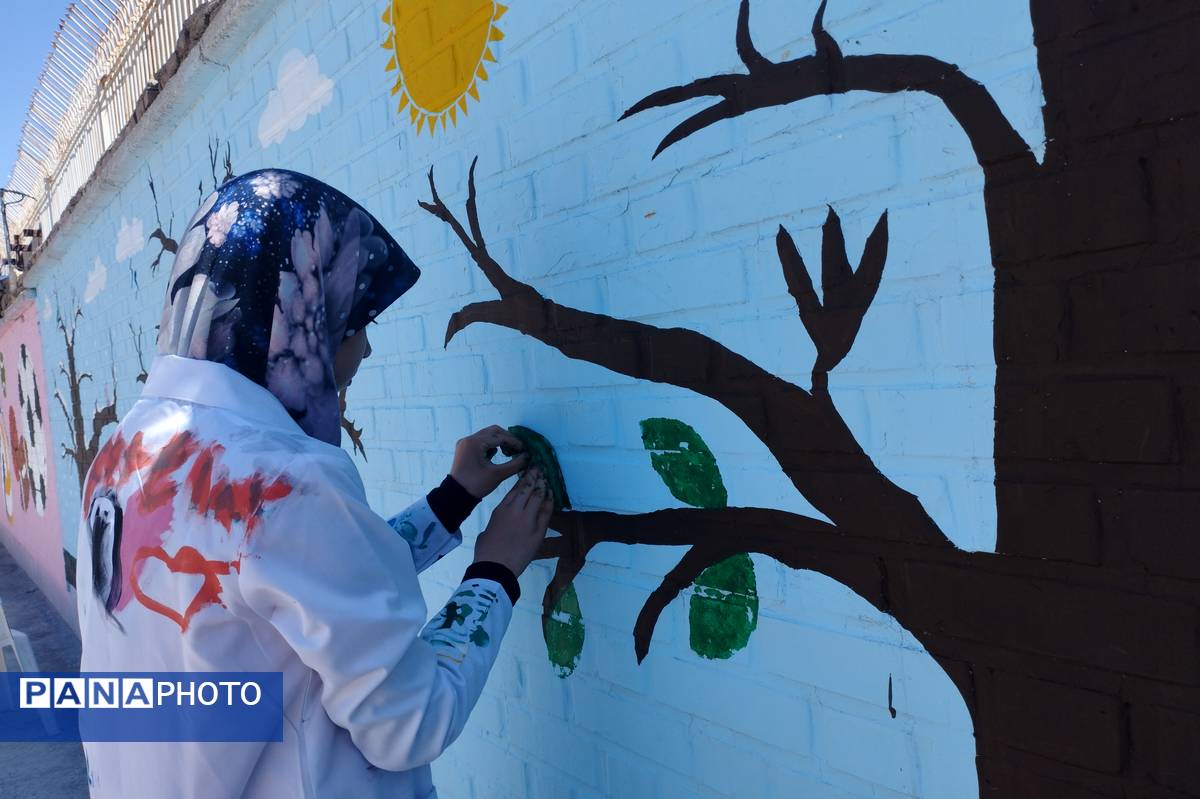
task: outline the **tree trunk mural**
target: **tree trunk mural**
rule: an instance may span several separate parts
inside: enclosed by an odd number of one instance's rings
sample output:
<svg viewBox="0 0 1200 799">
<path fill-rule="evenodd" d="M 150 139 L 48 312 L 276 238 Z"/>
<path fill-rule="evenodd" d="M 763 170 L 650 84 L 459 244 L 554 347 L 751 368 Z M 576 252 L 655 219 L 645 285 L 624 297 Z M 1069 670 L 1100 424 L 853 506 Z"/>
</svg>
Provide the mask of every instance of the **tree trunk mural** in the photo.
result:
<svg viewBox="0 0 1200 799">
<path fill-rule="evenodd" d="M 76 324 L 83 315 L 81 309 L 76 307 L 69 329 L 61 314 L 57 315 L 57 325 L 62 333 L 67 357 L 66 365 L 59 363 L 59 371 L 67 380 L 71 403 L 69 411 L 60 390 L 55 390 L 55 396 L 58 400 L 70 430 L 70 445 L 62 442 L 63 454 L 71 458 L 75 465 L 81 493 L 87 473 L 99 449 L 100 437 L 104 427 L 118 422 L 116 411 L 116 383 L 114 375 L 112 399 L 102 407 L 97 404 L 93 411 L 90 437 L 85 431 L 80 388 L 84 380 L 92 379 L 91 373 L 77 371 L 75 352 Z"/>
<path fill-rule="evenodd" d="M 144 329 L 140 326 L 135 329 L 132 323 L 128 323 L 132 341 L 138 361 L 139 371 L 134 382 L 145 384 L 148 377 L 148 370 L 144 362 L 144 356 L 142 340 Z"/>
<path fill-rule="evenodd" d="M 159 209 L 155 184 L 154 185 L 152 174 L 148 174 L 148 184 L 154 202 L 157 227 L 146 240 L 158 239 L 160 250 L 151 264 L 151 273 L 155 274 L 163 256 L 168 253 L 175 255 L 178 249 L 178 243 L 172 237 L 172 232 L 174 216 L 173 212 L 165 230 L 163 226 Z"/>
<path fill-rule="evenodd" d="M 106 425 L 118 423 L 115 372 L 113 376 L 113 397 L 102 406 L 97 403 L 93 409 L 90 437 L 85 431 L 81 394 L 81 386 L 84 380 L 92 380 L 91 372 L 78 372 L 75 353 L 76 327 L 79 319 L 83 317 L 82 309 L 76 306 L 69 328 L 59 309 L 56 314 L 57 325 L 63 336 L 67 359 L 66 364 L 59 362 L 59 371 L 67 381 L 71 404 L 69 411 L 60 390 L 56 389 L 54 395 L 59 403 L 69 430 L 70 445 L 60 442 L 64 455 L 74 462 L 82 495 L 87 473 L 99 450 L 101 433 Z M 76 559 L 73 553 L 64 547 L 63 552 L 65 576 L 68 586 L 76 585 Z M 112 348 L 110 331 L 110 353 Z"/>
<path fill-rule="evenodd" d="M 430 171 L 431 202 L 420 205 L 451 227 L 500 298 L 468 305 L 451 316 L 445 340 L 480 321 L 511 328 L 575 358 L 636 378 L 680 386 L 723 404 L 767 446 L 797 490 L 833 523 L 771 509 L 739 507 L 669 509 L 641 515 L 560 510 L 541 556 L 558 560 L 543 603 L 548 614 L 599 541 L 691 547 L 648 599 L 633 629 L 637 657 L 646 657 L 659 613 L 706 568 L 738 552 L 756 552 L 839 580 L 916 636 L 956 684 L 974 720 L 981 794 L 989 797 L 1200 796 L 1194 745 L 1200 733 L 1200 538 L 1194 531 L 1200 511 L 1200 410 L 1199 217 L 1194 190 L 1200 183 L 1200 96 L 1191 48 L 1200 40 L 1200 17 L 1194 4 L 1032 0 L 1031 8 L 1045 97 L 1046 155 L 1041 165 L 984 87 L 954 66 L 924 55 L 845 55 L 823 25 L 824 1 L 812 22 L 816 53 L 777 64 L 756 51 L 749 30 L 749 0 L 742 0 L 734 42 L 747 73 L 713 76 L 653 93 L 629 109 L 624 116 L 705 96 L 717 101 L 667 133 L 655 155 L 698 130 L 751 111 L 848 91 L 923 92 L 939 98 L 967 135 L 983 173 L 995 282 L 995 462 L 999 528 L 995 553 L 962 551 L 952 544 L 914 496 L 887 480 L 856 441 L 828 394 L 827 377 L 850 348 L 885 266 L 888 223 L 881 217 L 856 271 L 848 267 L 836 214 L 826 221 L 822 261 L 823 305 L 786 229 L 776 236 L 780 268 L 818 353 L 811 392 L 784 381 L 698 332 L 621 320 L 560 305 L 509 275 L 489 253 L 480 228 L 472 164 L 464 227 L 439 197 Z"/>
</svg>

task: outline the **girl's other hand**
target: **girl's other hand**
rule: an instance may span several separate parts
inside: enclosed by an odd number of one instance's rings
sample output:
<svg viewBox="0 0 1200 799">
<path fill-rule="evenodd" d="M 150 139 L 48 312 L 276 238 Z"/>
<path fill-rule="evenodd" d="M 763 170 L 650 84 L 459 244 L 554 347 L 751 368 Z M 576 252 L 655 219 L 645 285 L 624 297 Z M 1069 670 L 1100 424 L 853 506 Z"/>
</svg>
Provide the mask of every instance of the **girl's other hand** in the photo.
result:
<svg viewBox="0 0 1200 799">
<path fill-rule="evenodd" d="M 450 476 L 472 495 L 481 500 L 490 494 L 505 480 L 525 468 L 528 461 L 528 454 L 520 452 L 524 447 L 520 440 L 501 427 L 493 425 L 457 441 Z M 519 453 L 508 461 L 493 463 L 491 459 L 502 446 L 506 451 Z"/>
<path fill-rule="evenodd" d="M 537 469 L 530 469 L 513 487 L 493 512 L 486 529 L 475 542 L 475 562 L 488 561 L 504 564 L 518 577 L 528 567 L 545 537 L 553 510 L 553 498 L 544 478 Z"/>
</svg>

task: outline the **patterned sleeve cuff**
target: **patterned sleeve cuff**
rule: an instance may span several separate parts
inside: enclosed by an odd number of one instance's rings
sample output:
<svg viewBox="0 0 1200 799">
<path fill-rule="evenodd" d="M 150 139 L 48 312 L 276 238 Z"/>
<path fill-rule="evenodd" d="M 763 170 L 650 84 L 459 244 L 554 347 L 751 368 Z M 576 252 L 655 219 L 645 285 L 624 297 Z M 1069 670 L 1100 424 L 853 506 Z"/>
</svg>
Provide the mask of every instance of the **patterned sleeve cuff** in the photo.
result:
<svg viewBox="0 0 1200 799">
<path fill-rule="evenodd" d="M 518 580 L 512 571 L 505 565 L 490 561 L 480 561 L 472 564 L 467 568 L 463 576 L 463 582 L 472 579 L 488 579 L 500 584 L 510 599 L 511 604 L 515 606 L 520 596 L 520 588 Z"/>
<path fill-rule="evenodd" d="M 457 530 L 479 503 L 479 499 L 473 496 L 452 477 L 448 474 L 440 485 L 428 493 L 427 500 L 439 522 L 450 532 Z"/>
</svg>

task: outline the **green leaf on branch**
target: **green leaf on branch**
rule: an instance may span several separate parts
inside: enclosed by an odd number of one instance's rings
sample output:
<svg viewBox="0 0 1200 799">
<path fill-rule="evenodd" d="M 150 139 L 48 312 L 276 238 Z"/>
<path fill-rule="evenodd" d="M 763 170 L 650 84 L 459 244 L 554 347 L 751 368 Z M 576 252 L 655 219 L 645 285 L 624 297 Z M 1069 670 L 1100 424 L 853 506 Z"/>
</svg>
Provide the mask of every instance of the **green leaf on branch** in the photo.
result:
<svg viewBox="0 0 1200 799">
<path fill-rule="evenodd" d="M 757 626 L 759 606 L 753 562 L 748 554 L 742 553 L 730 557 L 704 570 L 695 581 L 689 607 L 690 647 L 700 656 L 711 659 L 727 659 L 747 645 L 750 635 Z"/>
<path fill-rule="evenodd" d="M 549 659 L 554 666 L 558 676 L 565 679 L 573 672 L 578 664 L 584 644 L 585 633 L 581 609 L 573 583 L 568 586 L 551 611 L 550 618 L 544 621 L 543 632 Z"/>
<path fill-rule="evenodd" d="M 640 421 L 643 445 L 651 454 L 651 463 L 674 497 L 687 504 L 703 508 L 721 508 L 726 507 L 728 498 L 715 458 L 706 444 L 691 426 L 676 419 L 662 418 L 650 418 Z"/>
<path fill-rule="evenodd" d="M 743 552 L 726 559 L 704 570 L 695 581 L 689 605 L 690 647 L 700 656 L 712 659 L 727 659 L 747 645 L 750 636 L 757 625 L 759 605 L 753 561 Z M 666 418 L 649 418 L 640 422 L 644 447 L 651 452 L 652 466 L 676 498 L 694 507 L 707 508 L 727 507 L 728 497 L 714 454 L 695 430 L 682 421 Z"/>
</svg>

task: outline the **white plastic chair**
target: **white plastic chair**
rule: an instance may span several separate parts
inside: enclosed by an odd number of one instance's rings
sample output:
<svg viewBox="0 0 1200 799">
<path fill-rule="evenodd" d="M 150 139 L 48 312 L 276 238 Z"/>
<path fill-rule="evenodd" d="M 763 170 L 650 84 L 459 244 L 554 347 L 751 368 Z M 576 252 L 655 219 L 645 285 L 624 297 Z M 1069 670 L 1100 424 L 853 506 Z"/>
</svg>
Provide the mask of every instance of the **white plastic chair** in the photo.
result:
<svg viewBox="0 0 1200 799">
<path fill-rule="evenodd" d="M 10 628 L 3 610 L 3 604 L 0 602 L 0 672 L 8 670 L 6 658 L 4 654 L 4 649 L 12 649 L 18 671 L 25 672 L 34 672 L 39 670 L 28 637 L 25 633 Z"/>
</svg>

